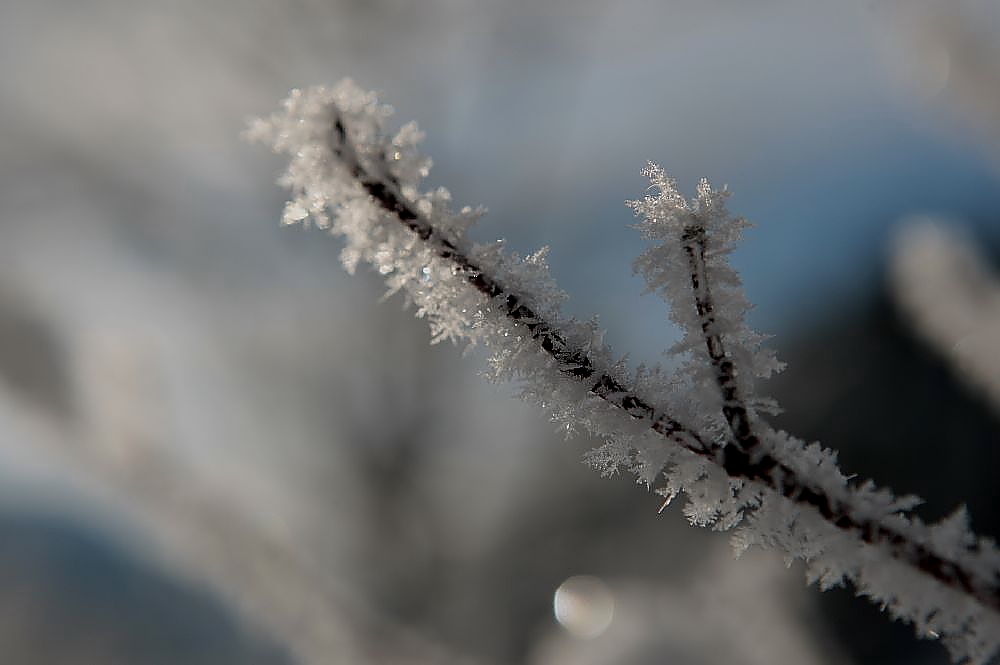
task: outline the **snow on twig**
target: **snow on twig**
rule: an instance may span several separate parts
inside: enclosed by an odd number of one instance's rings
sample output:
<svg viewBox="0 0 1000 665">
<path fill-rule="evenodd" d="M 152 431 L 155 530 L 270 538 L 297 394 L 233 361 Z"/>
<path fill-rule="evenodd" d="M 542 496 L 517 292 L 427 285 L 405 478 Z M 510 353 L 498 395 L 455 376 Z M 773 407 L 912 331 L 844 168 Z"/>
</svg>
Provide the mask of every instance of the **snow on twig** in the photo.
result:
<svg viewBox="0 0 1000 665">
<path fill-rule="evenodd" d="M 870 482 L 852 482 L 838 469 L 834 453 L 771 428 L 760 415 L 775 411 L 773 401 L 755 395 L 754 381 L 780 369 L 780 363 L 761 344 L 765 338 L 747 327 L 742 317 L 749 307 L 737 276 L 726 259 L 747 223 L 725 210 L 725 195 L 702 181 L 695 200 L 686 202 L 663 170 L 653 164 L 645 171 L 655 191 L 630 205 L 641 218 L 637 228 L 649 239 L 661 242 L 642 254 L 634 267 L 646 277 L 649 289 L 664 296 L 685 336 L 673 351 L 687 357 L 677 373 L 643 367 L 632 373 L 607 347 L 597 326 L 563 318 L 559 305 L 565 297 L 549 276 L 544 250 L 524 258 L 503 253 L 502 242 L 484 246 L 472 242 L 465 233 L 483 212 L 466 208 L 453 213 L 447 190 L 419 191 L 431 163 L 416 149 L 423 135 L 411 123 L 391 137 L 384 128 L 391 111 L 347 79 L 335 86 L 293 91 L 280 112 L 254 123 L 248 134 L 292 158 L 280 182 L 292 191 L 282 222 L 314 224 L 346 239 L 341 259 L 349 272 L 365 261 L 384 276 L 390 293 L 401 292 L 430 323 L 434 343 L 447 339 L 488 346 L 493 378 L 519 380 L 523 397 L 539 404 L 566 433 L 584 429 L 606 441 L 588 460 L 607 474 L 625 467 L 669 499 L 684 493 L 691 523 L 734 531 L 738 551 L 755 544 L 778 547 L 788 559 L 803 559 L 809 579 L 825 589 L 847 581 L 926 637 L 941 637 L 956 661 L 985 662 L 1000 646 L 1000 556 L 992 541 L 972 534 L 964 509 L 938 524 L 926 525 L 907 512 L 920 502 L 914 497 L 898 497 Z"/>
</svg>

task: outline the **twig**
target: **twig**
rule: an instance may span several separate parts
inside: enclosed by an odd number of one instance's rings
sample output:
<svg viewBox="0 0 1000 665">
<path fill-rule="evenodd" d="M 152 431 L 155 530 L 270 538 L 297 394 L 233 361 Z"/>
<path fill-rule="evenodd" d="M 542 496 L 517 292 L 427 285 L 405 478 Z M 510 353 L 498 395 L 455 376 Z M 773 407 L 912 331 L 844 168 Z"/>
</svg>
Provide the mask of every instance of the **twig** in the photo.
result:
<svg viewBox="0 0 1000 665">
<path fill-rule="evenodd" d="M 298 210 L 308 204 L 314 212 L 332 208 L 342 222 L 331 230 L 348 237 L 350 254 L 344 261 L 350 268 L 360 255 L 380 266 L 382 252 L 394 257 L 381 273 L 398 272 L 393 288 L 407 288 L 422 307 L 418 312 L 440 320 L 451 315 L 451 303 L 428 297 L 426 287 L 410 275 L 428 271 L 430 258 L 450 267 L 450 276 L 474 288 L 484 309 L 500 316 L 485 323 L 508 337 L 509 329 L 523 330 L 562 377 L 583 386 L 587 392 L 698 458 L 720 468 L 733 484 L 715 492 L 720 501 L 730 501 L 731 526 L 745 510 L 754 513 L 754 532 L 746 540 L 776 544 L 821 567 L 816 576 L 826 586 L 848 576 L 865 593 L 887 605 L 896 615 L 914 622 L 923 636 L 942 634 L 956 658 L 986 659 L 997 647 L 1000 605 L 999 556 L 990 541 L 975 538 L 966 528 L 964 515 L 930 528 L 903 513 L 916 502 L 849 480 L 837 470 L 830 453 L 804 445 L 770 429 L 754 432 L 753 415 L 740 390 L 737 369 L 716 326 L 716 308 L 706 267 L 707 229 L 695 223 L 684 228 L 682 239 L 701 332 L 718 387 L 729 432 L 722 440 L 710 437 L 629 386 L 629 382 L 593 358 L 590 351 L 534 304 L 540 299 L 519 286 L 516 272 L 504 279 L 483 262 L 484 252 L 468 245 L 453 229 L 444 230 L 434 221 L 448 216 L 434 212 L 434 200 L 416 193 L 412 171 L 389 162 L 390 147 L 408 142 L 384 137 L 380 123 L 387 114 L 377 101 L 348 82 L 331 91 L 323 88 L 296 94 L 286 104 L 288 110 L 255 129 L 258 137 L 274 141 L 277 149 L 294 154 L 285 182 L 296 192 L 294 221 L 303 219 Z M 941 586 L 940 591 L 915 592 L 904 587 L 911 581 L 881 572 L 883 555 Z M 692 484 L 704 479 L 709 466 L 689 471 L 678 487 L 691 493 Z M 543 370 L 516 366 L 507 371 L 537 377 Z M 396 224 L 411 235 L 396 237 L 387 225 Z M 526 347 L 506 348 L 507 356 L 527 353 Z M 773 505 L 770 495 L 789 500 L 782 506 Z M 600 424 L 587 426 L 614 439 Z M 357 240 L 365 230 L 374 234 L 373 240 Z M 554 387 L 546 380 L 532 395 Z M 746 496 L 744 484 L 758 493 L 755 498 Z M 864 553 L 853 550 L 862 544 L 872 548 Z M 940 595 L 947 588 L 958 596 Z M 837 551 L 849 553 L 839 561 Z M 808 512 L 789 512 L 791 506 Z"/>
</svg>

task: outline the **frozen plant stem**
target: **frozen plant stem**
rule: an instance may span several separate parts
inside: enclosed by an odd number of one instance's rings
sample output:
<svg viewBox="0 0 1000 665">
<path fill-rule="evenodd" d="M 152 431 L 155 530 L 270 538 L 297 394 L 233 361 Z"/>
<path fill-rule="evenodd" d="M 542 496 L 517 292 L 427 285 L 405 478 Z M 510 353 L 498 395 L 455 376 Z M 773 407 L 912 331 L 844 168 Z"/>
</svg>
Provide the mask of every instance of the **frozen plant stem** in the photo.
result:
<svg viewBox="0 0 1000 665">
<path fill-rule="evenodd" d="M 489 345 L 497 379 L 521 378 L 525 396 L 538 402 L 569 432 L 580 425 L 609 442 L 590 458 L 607 471 L 624 466 L 649 485 L 663 478 L 666 498 L 685 492 L 691 522 L 723 529 L 738 527 L 734 540 L 739 549 L 755 544 L 779 547 L 787 557 L 804 559 L 810 577 L 826 589 L 847 580 L 899 618 L 913 623 L 920 636 L 942 637 L 957 662 L 986 662 L 1000 641 L 1000 557 L 992 541 L 970 533 L 964 509 L 937 525 L 926 525 L 907 512 L 920 501 L 913 497 L 897 497 L 869 482 L 852 482 L 837 468 L 835 454 L 773 430 L 759 414 L 774 406 L 754 394 L 754 379 L 770 375 L 781 366 L 761 344 L 764 338 L 744 325 L 745 301 L 738 277 L 726 260 L 747 222 L 730 216 L 725 207 L 726 191 L 716 192 L 703 180 L 696 199 L 687 202 L 659 166 L 646 168 L 656 193 L 629 204 L 643 220 L 636 226 L 646 237 L 660 242 L 637 259 L 636 270 L 671 304 L 671 316 L 687 334 L 677 351 L 688 358 L 679 375 L 664 379 L 660 369 L 629 374 L 622 361 L 614 361 L 595 327 L 560 318 L 558 303 L 563 297 L 549 277 L 542 252 L 522 259 L 468 241 L 465 232 L 481 213 L 467 209 L 452 213 L 446 190 L 422 193 L 417 189 L 430 164 L 415 148 L 423 136 L 410 124 L 390 138 L 383 129 L 390 112 L 348 80 L 333 87 L 294 91 L 283 111 L 256 123 L 249 133 L 293 158 L 281 182 L 293 191 L 283 222 L 310 222 L 346 238 L 342 261 L 350 272 L 364 259 L 384 275 L 391 292 L 402 290 L 430 322 L 435 337 Z"/>
<path fill-rule="evenodd" d="M 736 370 L 733 361 L 727 357 L 721 336 L 715 327 L 714 308 L 706 266 L 706 231 L 702 225 L 696 224 L 684 228 L 682 239 L 684 251 L 689 260 L 690 280 L 696 309 L 709 358 L 716 373 L 716 377 L 723 401 L 722 411 L 731 429 L 734 442 L 746 452 L 754 448 L 760 443 L 751 431 L 748 409 L 740 397 L 735 374 Z"/>
</svg>

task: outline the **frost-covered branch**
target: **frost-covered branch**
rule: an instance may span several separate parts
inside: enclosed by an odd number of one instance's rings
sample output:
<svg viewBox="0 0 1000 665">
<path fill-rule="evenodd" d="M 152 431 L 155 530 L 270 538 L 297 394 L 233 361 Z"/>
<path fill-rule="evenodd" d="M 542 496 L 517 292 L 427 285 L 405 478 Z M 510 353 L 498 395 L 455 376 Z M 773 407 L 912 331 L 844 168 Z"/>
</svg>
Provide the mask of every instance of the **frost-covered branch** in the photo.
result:
<svg viewBox="0 0 1000 665">
<path fill-rule="evenodd" d="M 647 169 L 656 192 L 631 205 L 642 218 L 638 226 L 648 238 L 663 242 L 646 251 L 635 264 L 653 290 L 665 296 L 686 335 L 674 350 L 688 357 L 677 373 L 642 366 L 634 374 L 612 355 L 596 326 L 563 318 L 558 307 L 565 296 L 549 277 L 544 250 L 524 258 L 504 254 L 501 242 L 482 247 L 465 234 L 482 212 L 466 208 L 454 214 L 447 191 L 420 192 L 418 187 L 430 164 L 416 149 L 422 137 L 412 123 L 390 137 L 383 127 L 390 113 L 375 97 L 346 80 L 334 87 L 294 91 L 282 111 L 256 123 L 249 133 L 292 157 L 281 183 L 293 190 L 283 223 L 312 223 L 346 239 L 342 260 L 351 273 L 364 260 L 385 277 L 390 293 L 402 291 L 430 323 L 434 342 L 449 339 L 488 346 L 495 379 L 520 379 L 523 396 L 539 403 L 567 433 L 582 428 L 607 441 L 589 455 L 590 461 L 608 473 L 624 466 L 646 484 L 660 484 L 668 500 L 683 492 L 687 497 L 686 514 L 694 524 L 737 530 L 733 540 L 740 549 L 756 544 L 779 547 L 787 557 L 805 560 L 809 577 L 825 588 L 847 581 L 900 618 L 912 622 L 921 636 L 941 636 L 956 659 L 985 662 L 1000 644 L 1000 557 L 992 541 L 971 534 L 963 510 L 938 525 L 926 525 L 907 512 L 920 501 L 849 480 L 837 467 L 835 454 L 770 428 L 758 414 L 774 410 L 772 401 L 755 396 L 753 381 L 781 367 L 742 320 L 748 305 L 738 278 L 726 260 L 746 223 L 725 211 L 725 194 L 701 183 L 696 200 L 687 203 L 658 166 Z"/>
</svg>

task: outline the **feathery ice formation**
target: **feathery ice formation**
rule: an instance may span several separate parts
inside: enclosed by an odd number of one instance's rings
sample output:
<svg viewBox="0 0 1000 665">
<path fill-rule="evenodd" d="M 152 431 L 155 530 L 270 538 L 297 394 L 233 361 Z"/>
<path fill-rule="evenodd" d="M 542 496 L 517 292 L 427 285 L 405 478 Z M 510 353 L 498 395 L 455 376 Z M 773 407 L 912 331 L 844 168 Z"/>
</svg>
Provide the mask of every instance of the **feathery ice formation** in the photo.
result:
<svg viewBox="0 0 1000 665">
<path fill-rule="evenodd" d="M 848 581 L 895 617 L 912 623 L 920 637 L 940 637 L 956 662 L 985 663 L 1000 648 L 1000 554 L 992 541 L 972 534 L 964 508 L 938 524 L 928 525 L 908 513 L 920 499 L 896 496 L 870 482 L 852 482 L 838 469 L 835 453 L 770 428 L 761 415 L 775 412 L 774 401 L 756 394 L 754 384 L 782 367 L 743 318 L 749 307 L 738 276 L 726 260 L 748 223 L 726 211 L 726 193 L 701 182 L 695 199 L 687 201 L 659 166 L 647 166 L 651 194 L 629 204 L 640 219 L 636 228 L 654 244 L 637 259 L 635 268 L 670 305 L 670 317 L 683 331 L 683 339 L 671 350 L 684 358 L 678 371 L 641 367 L 633 373 L 604 343 L 598 326 L 565 318 L 559 312 L 565 296 L 549 276 L 545 249 L 523 258 L 505 253 L 501 242 L 483 246 L 471 241 L 466 232 L 483 213 L 483 209 L 451 210 L 448 190 L 420 191 L 431 162 L 417 150 L 423 134 L 410 122 L 392 136 L 384 128 L 392 110 L 347 79 L 334 86 L 293 91 L 281 111 L 253 123 L 247 134 L 290 156 L 289 166 L 278 182 L 292 191 L 281 222 L 314 225 L 344 239 L 341 261 L 351 274 L 364 262 L 384 276 L 389 293 L 401 292 L 431 327 L 433 339 L 486 345 L 495 380 L 517 380 L 523 397 L 541 406 L 566 434 L 583 429 L 607 442 L 587 457 L 604 474 L 626 469 L 670 500 L 682 493 L 686 496 L 685 514 L 693 524 L 729 531 L 739 552 L 754 544 L 778 548 L 788 560 L 803 559 L 809 579 L 825 589 Z"/>
</svg>

